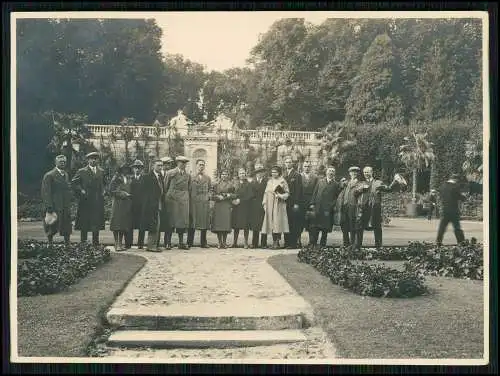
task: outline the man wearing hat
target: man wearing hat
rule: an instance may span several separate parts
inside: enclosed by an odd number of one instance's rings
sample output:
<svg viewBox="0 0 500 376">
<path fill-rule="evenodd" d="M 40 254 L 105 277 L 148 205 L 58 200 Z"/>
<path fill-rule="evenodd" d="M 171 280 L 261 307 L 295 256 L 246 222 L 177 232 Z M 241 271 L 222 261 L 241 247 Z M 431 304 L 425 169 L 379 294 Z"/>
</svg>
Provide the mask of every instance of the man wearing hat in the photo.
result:
<svg viewBox="0 0 500 376">
<path fill-rule="evenodd" d="M 53 222 L 48 222 L 44 220 L 44 228 L 50 246 L 53 241 L 53 236 L 58 233 L 63 236 L 67 246 L 70 241 L 70 236 L 72 232 L 71 209 L 71 203 L 72 195 L 69 177 L 65 170 L 67 158 L 63 155 L 58 155 L 55 159 L 55 167 L 44 175 L 41 186 L 41 195 L 45 212 L 53 216 Z"/>
<path fill-rule="evenodd" d="M 201 159 L 196 160 L 197 174 L 191 177 L 191 182 L 192 186 L 191 191 L 191 206 L 190 227 L 188 233 L 188 238 L 187 242 L 189 247 L 193 246 L 195 231 L 196 229 L 200 230 L 200 240 L 202 248 L 209 248 L 207 241 L 207 230 L 210 224 L 210 197 L 212 186 L 210 177 L 205 174 L 205 161 Z"/>
<path fill-rule="evenodd" d="M 360 168 L 356 166 L 351 166 L 349 170 L 350 179 L 344 183 L 343 189 L 339 195 L 336 202 L 335 219 L 335 224 L 340 225 L 343 236 L 343 244 L 345 247 L 352 246 L 356 248 L 359 242 L 359 236 L 357 222 L 358 198 L 362 191 L 361 185 L 359 181 L 359 176 Z"/>
<path fill-rule="evenodd" d="M 305 160 L 303 164 L 302 181 L 302 194 L 300 207 L 301 230 L 305 230 L 309 232 L 309 245 L 312 245 L 312 241 L 310 241 L 314 239 L 314 230 L 312 234 L 311 232 L 312 228 L 310 228 L 310 219 L 306 218 L 306 214 L 310 208 L 309 207 L 313 197 L 314 192 L 319 180 L 317 176 L 311 172 L 311 163 L 309 160 Z"/>
<path fill-rule="evenodd" d="M 252 242 L 252 248 L 258 248 L 259 244 L 259 233 L 260 235 L 260 244 L 261 248 L 267 248 L 267 234 L 261 233 L 265 212 L 262 204 L 268 179 L 266 175 L 266 170 L 262 163 L 256 163 L 253 171 L 252 172 L 253 177 L 251 183 L 254 193 L 253 202 L 250 208 L 251 212 L 250 214 L 251 218 Z"/>
<path fill-rule="evenodd" d="M 374 178 L 373 175 L 373 168 L 369 166 L 363 167 L 363 173 L 365 181 L 362 184 L 363 189 L 358 201 L 358 218 L 360 221 L 358 228 L 359 234 L 359 242 L 358 246 L 362 247 L 363 236 L 364 230 L 374 230 L 375 245 L 376 249 L 382 247 L 382 192 L 389 192 L 393 191 L 396 184 L 396 176 L 388 187 L 382 181 Z"/>
<path fill-rule="evenodd" d="M 133 241 L 133 233 L 135 229 L 139 229 L 137 245 L 139 249 L 142 249 L 144 245 L 145 235 L 145 230 L 141 229 L 141 219 L 143 195 L 143 179 L 144 163 L 140 160 L 135 160 L 131 167 L 133 172 L 130 186 L 132 198 L 132 230 L 127 234 L 126 241 L 126 248 L 131 248 Z"/>
<path fill-rule="evenodd" d="M 92 243 L 95 245 L 99 244 L 99 231 L 105 229 L 104 204 L 104 194 L 105 190 L 104 171 L 98 165 L 99 154 L 96 152 L 92 152 L 86 155 L 88 163 L 87 166 L 78 170 L 72 180 L 72 184 L 75 194 L 78 199 L 78 204 L 77 215 L 74 228 L 81 231 L 81 241 L 86 243 L 88 232 L 92 232 Z"/>
<path fill-rule="evenodd" d="M 175 228 L 179 238 L 179 249 L 189 249 L 189 246 L 186 245 L 183 238 L 184 234 L 189 227 L 191 191 L 191 177 L 186 171 L 186 165 L 189 160 L 183 156 L 178 156 L 176 159 L 177 167 L 167 172 L 165 179 L 164 201 L 166 206 L 166 211 L 170 220 L 169 224 L 172 229 Z M 171 248 L 171 239 L 168 239 L 167 249 Z"/>
<path fill-rule="evenodd" d="M 164 187 L 163 178 L 161 174 L 161 171 L 163 163 L 161 160 L 157 159 L 153 161 L 151 172 L 143 176 L 141 186 L 143 194 L 142 197 L 140 228 L 139 230 L 148 231 L 148 238 L 147 251 L 154 252 L 162 252 L 158 245 L 158 240 L 160 224 L 160 213 L 164 206 L 163 197 Z"/>
<path fill-rule="evenodd" d="M 444 234 L 449 223 L 451 222 L 453 226 L 456 239 L 458 244 L 462 243 L 465 239 L 464 233 L 460 224 L 460 211 L 459 202 L 467 199 L 461 192 L 459 183 L 460 175 L 454 173 L 450 177 L 440 188 L 441 209 L 440 211 L 441 217 L 438 229 L 436 244 L 441 247 Z"/>
<path fill-rule="evenodd" d="M 162 231 L 164 234 L 163 240 L 165 248 L 168 249 L 171 247 L 169 245 L 171 241 L 172 227 L 170 223 L 171 219 L 170 218 L 170 214 L 165 206 L 160 214 L 160 226 L 158 236 L 158 243 L 160 243 L 161 235 Z M 165 184 L 165 180 L 167 172 L 175 167 L 175 162 L 170 156 L 166 156 L 161 158 L 162 163 L 163 163 L 161 172 L 162 178 Z"/>
</svg>

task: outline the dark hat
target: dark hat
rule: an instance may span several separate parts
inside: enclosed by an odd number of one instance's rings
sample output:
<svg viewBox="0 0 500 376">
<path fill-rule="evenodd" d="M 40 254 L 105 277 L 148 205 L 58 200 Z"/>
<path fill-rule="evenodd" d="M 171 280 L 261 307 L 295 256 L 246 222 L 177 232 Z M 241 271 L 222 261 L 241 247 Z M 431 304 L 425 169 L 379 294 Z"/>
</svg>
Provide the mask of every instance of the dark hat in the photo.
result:
<svg viewBox="0 0 500 376">
<path fill-rule="evenodd" d="M 356 166 L 353 166 L 349 168 L 348 171 L 351 172 L 351 171 L 360 172 L 360 168 Z"/>
<path fill-rule="evenodd" d="M 257 173 L 266 171 L 265 167 L 262 164 L 258 163 L 255 166 L 254 171 L 253 169 L 253 174 L 256 174 Z"/>
<path fill-rule="evenodd" d="M 99 153 L 97 152 L 91 152 L 87 154 L 86 157 L 87 159 L 94 158 L 99 158 Z"/>
<path fill-rule="evenodd" d="M 57 159 L 67 159 L 67 157 L 63 154 L 59 154 L 61 155 L 58 155 L 54 158 Z"/>
<path fill-rule="evenodd" d="M 271 171 L 274 170 L 278 171 L 279 175 L 280 174 L 282 173 L 282 169 L 281 167 L 277 165 L 274 165 L 271 167 Z"/>
<path fill-rule="evenodd" d="M 184 162 L 184 163 L 189 161 L 189 159 L 183 156 L 177 156 L 175 160 L 177 162 Z"/>
<path fill-rule="evenodd" d="M 143 169 L 144 165 L 142 161 L 137 159 L 138 160 L 135 160 L 133 164 L 132 163 L 131 167 L 142 167 Z"/>
<path fill-rule="evenodd" d="M 122 173 L 128 171 L 132 170 L 131 169 L 131 167 L 127 164 L 123 163 L 125 164 L 123 164 L 118 167 L 117 172 L 121 172 Z"/>
</svg>

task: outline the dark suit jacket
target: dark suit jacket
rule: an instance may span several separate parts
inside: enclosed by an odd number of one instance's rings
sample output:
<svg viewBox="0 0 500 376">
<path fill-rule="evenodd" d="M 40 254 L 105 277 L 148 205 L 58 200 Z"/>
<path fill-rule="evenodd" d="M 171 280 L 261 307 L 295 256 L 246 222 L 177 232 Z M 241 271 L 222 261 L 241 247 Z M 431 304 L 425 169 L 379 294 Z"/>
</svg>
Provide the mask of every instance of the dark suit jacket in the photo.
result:
<svg viewBox="0 0 500 376">
<path fill-rule="evenodd" d="M 89 166 L 87 166 L 78 170 L 72 180 L 72 184 L 76 195 L 78 198 L 78 204 L 77 217 L 75 223 L 75 229 L 86 231 L 96 231 L 105 229 L 104 206 L 104 195 L 105 189 L 104 170 L 97 166 L 95 175 Z M 83 189 L 86 194 L 81 194 Z"/>
<path fill-rule="evenodd" d="M 47 233 L 54 234 L 58 232 L 61 234 L 71 234 L 72 230 L 71 211 L 71 205 L 72 195 L 70 182 L 67 172 L 64 172 L 64 176 L 55 168 L 45 174 L 42 181 L 41 194 L 44 206 L 43 216 L 47 211 L 56 213 L 58 217 L 56 223 L 50 226 L 44 222 L 44 227 Z"/>
<path fill-rule="evenodd" d="M 455 217 L 459 217 L 460 213 L 460 207 L 459 202 L 466 200 L 465 196 L 461 193 L 459 184 L 447 181 L 442 185 L 440 189 L 441 209 L 441 214 L 445 216 Z"/>
<path fill-rule="evenodd" d="M 331 231 L 334 223 L 334 211 L 337 199 L 341 191 L 339 183 L 333 180 L 328 184 L 326 177 L 319 180 L 318 184 L 317 184 L 310 202 L 311 205 L 314 205 L 314 210 L 315 216 L 312 222 L 313 226 L 324 230 Z"/>
<path fill-rule="evenodd" d="M 161 174 L 159 175 L 159 179 L 157 179 L 153 171 L 143 176 L 143 181 L 142 185 L 143 193 L 142 213 L 141 218 L 140 229 L 149 231 L 156 229 L 158 222 L 158 214 L 163 206 L 163 180 Z"/>
<path fill-rule="evenodd" d="M 284 172 L 284 177 L 288 185 L 290 194 L 289 198 L 286 201 L 288 208 L 296 204 L 300 205 L 302 198 L 302 178 L 300 174 L 293 168 L 289 175 L 287 171 Z"/>
</svg>

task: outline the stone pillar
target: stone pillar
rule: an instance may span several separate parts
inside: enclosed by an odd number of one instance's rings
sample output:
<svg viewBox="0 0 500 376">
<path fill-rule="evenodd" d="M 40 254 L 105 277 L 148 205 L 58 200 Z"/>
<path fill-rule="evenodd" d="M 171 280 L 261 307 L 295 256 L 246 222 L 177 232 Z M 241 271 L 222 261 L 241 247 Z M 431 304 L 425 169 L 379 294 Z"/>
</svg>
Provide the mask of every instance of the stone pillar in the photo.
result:
<svg viewBox="0 0 500 376">
<path fill-rule="evenodd" d="M 190 161 L 187 167 L 190 173 L 194 173 L 197 159 L 205 159 L 205 173 L 213 179 L 215 171 L 217 167 L 217 139 L 213 137 L 193 136 L 195 137 L 185 137 L 184 142 L 186 156 Z"/>
</svg>

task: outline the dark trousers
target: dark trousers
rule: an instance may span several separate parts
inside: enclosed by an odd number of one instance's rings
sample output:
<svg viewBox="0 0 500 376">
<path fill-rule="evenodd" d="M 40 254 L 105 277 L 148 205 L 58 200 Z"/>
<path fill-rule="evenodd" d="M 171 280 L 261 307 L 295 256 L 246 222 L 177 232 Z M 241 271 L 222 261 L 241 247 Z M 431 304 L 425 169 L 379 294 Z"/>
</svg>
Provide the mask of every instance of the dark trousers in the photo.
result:
<svg viewBox="0 0 500 376">
<path fill-rule="evenodd" d="M 321 232 L 320 245 L 321 246 L 326 246 L 328 234 L 328 231 L 319 229 L 317 228 L 313 228 L 309 230 L 310 244 L 311 245 L 315 245 L 317 244 L 320 232 Z"/>
<path fill-rule="evenodd" d="M 65 245 L 69 245 L 70 243 L 70 234 L 63 234 L 64 241 Z M 53 244 L 53 240 L 54 234 L 48 234 L 47 237 L 48 237 L 48 241 L 49 245 L 51 245 Z"/>
<path fill-rule="evenodd" d="M 202 247 L 207 246 L 207 230 L 205 229 L 201 229 L 200 232 L 200 244 Z M 190 247 L 193 246 L 195 233 L 196 229 L 192 228 L 191 227 L 188 231 L 188 234 L 187 243 Z"/>
<path fill-rule="evenodd" d="M 437 246 L 442 244 L 443 237 L 447 227 L 450 222 L 452 223 L 454 229 L 454 233 L 458 244 L 462 243 L 465 239 L 464 233 L 461 228 L 459 215 L 449 215 L 443 214 L 440 221 L 438 229 L 437 237 L 436 242 Z"/>
<path fill-rule="evenodd" d="M 260 232 L 258 231 L 253 231 L 252 234 L 252 245 L 254 248 L 258 248 L 259 246 L 259 233 L 260 235 L 260 244 L 261 248 L 266 248 L 267 246 L 267 234 L 260 234 Z"/>
<path fill-rule="evenodd" d="M 285 247 L 297 247 L 300 237 L 302 231 L 303 223 L 300 217 L 300 211 L 293 211 L 293 205 L 289 205 L 291 206 L 287 206 L 287 212 L 289 227 L 289 232 L 284 234 Z"/>
<path fill-rule="evenodd" d="M 130 248 L 133 244 L 133 240 L 134 230 L 130 230 L 132 231 L 127 232 L 125 239 L 125 244 L 126 248 Z M 138 240 L 137 244 L 139 248 L 144 246 L 145 235 L 145 231 L 143 230 L 139 230 L 138 233 Z"/>
<path fill-rule="evenodd" d="M 356 231 L 353 230 L 345 227 L 341 225 L 341 229 L 343 237 L 343 246 L 346 247 L 353 245 L 356 239 Z"/>
<path fill-rule="evenodd" d="M 93 231 L 92 234 L 92 244 L 94 245 L 98 245 L 99 243 L 99 231 Z M 88 236 L 88 231 L 83 231 L 82 229 L 81 234 L 81 242 L 87 242 Z"/>
</svg>

